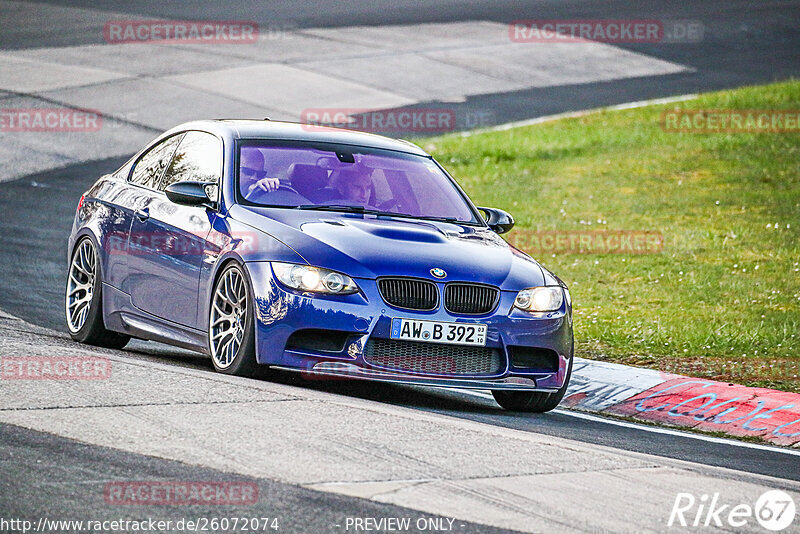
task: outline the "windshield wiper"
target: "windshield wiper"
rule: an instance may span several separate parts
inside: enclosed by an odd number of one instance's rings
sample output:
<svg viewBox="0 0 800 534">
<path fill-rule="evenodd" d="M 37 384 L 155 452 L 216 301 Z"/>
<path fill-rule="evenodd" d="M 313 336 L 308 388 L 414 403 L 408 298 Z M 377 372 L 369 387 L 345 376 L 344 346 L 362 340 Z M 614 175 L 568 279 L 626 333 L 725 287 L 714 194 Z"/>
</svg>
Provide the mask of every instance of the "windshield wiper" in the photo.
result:
<svg viewBox="0 0 800 534">
<path fill-rule="evenodd" d="M 309 204 L 307 205 L 299 205 L 294 209 L 307 210 L 334 211 L 360 213 L 375 213 L 373 210 L 367 210 L 364 206 L 352 205 L 342 205 L 338 204 L 322 205 Z"/>
<path fill-rule="evenodd" d="M 454 217 L 445 217 L 423 216 L 417 216 L 416 218 L 424 220 L 428 220 L 440 222 L 457 223 L 462 223 L 465 221 L 460 221 Z"/>
<path fill-rule="evenodd" d="M 366 213 L 374 213 L 380 216 L 414 219 L 420 220 L 441 222 L 456 223 L 462 223 L 465 221 L 460 221 L 456 218 L 452 217 L 446 217 L 426 216 L 406 214 L 390 212 L 368 212 Z"/>
<path fill-rule="evenodd" d="M 454 217 L 445 217 L 423 216 L 399 213 L 368 209 L 364 206 L 356 205 L 343 205 L 339 204 L 321 205 L 309 205 L 299 205 L 295 209 L 308 210 L 333 211 L 340 212 L 346 212 L 375 215 L 382 217 L 391 217 L 413 219 L 441 222 L 456 223 L 463 222 Z"/>
</svg>

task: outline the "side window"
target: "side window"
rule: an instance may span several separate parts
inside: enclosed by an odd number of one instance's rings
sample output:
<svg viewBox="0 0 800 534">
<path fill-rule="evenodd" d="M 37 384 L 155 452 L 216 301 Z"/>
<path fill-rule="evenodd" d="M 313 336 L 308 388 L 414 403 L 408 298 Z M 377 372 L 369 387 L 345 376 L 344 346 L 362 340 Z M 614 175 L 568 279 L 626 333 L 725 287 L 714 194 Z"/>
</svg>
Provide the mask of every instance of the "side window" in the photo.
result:
<svg viewBox="0 0 800 534">
<path fill-rule="evenodd" d="M 149 150 L 136 164 L 130 179 L 132 183 L 153 189 L 157 189 L 162 175 L 177 145 L 181 138 L 180 134 L 171 137 L 163 141 Z"/>
<path fill-rule="evenodd" d="M 170 184 L 181 181 L 197 181 L 218 184 L 222 165 L 222 144 L 214 135 L 198 131 L 189 131 L 183 138 L 175 153 L 162 181 L 160 189 L 164 189 Z"/>
</svg>

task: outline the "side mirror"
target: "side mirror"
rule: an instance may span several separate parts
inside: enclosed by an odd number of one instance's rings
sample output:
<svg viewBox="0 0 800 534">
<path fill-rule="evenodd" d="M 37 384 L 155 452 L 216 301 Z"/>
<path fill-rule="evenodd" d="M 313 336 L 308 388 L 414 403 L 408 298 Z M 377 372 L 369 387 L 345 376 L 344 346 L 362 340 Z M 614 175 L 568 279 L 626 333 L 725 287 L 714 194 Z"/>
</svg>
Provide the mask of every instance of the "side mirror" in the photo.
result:
<svg viewBox="0 0 800 534">
<path fill-rule="evenodd" d="M 201 182 L 191 181 L 182 181 L 171 184 L 165 188 L 165 192 L 167 197 L 170 201 L 181 205 L 198 207 L 203 206 L 213 209 L 216 209 L 216 202 L 210 198 L 207 192 L 209 184 Z"/>
<path fill-rule="evenodd" d="M 499 234 L 505 233 L 511 230 L 515 224 L 513 217 L 508 213 L 500 209 L 483 207 L 479 207 L 477 208 L 486 214 L 485 219 L 489 227 L 494 231 Z"/>
</svg>

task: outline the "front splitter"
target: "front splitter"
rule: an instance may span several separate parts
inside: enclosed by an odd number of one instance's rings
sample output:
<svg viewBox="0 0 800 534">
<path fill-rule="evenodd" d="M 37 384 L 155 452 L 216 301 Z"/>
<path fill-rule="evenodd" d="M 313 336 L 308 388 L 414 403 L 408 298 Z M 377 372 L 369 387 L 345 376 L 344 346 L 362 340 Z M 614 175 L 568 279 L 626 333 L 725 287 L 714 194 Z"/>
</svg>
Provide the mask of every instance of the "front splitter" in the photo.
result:
<svg viewBox="0 0 800 534">
<path fill-rule="evenodd" d="M 270 366 L 271 369 L 302 373 L 308 376 L 318 377 L 347 378 L 362 380 L 369 380 L 411 385 L 421 385 L 434 387 L 494 390 L 507 390 L 536 391 L 550 393 L 555 393 L 557 389 L 537 387 L 534 379 L 521 377 L 508 377 L 496 379 L 474 379 L 446 378 L 411 375 L 366 369 L 349 363 L 341 362 L 320 362 L 309 370 L 278 366 Z"/>
</svg>

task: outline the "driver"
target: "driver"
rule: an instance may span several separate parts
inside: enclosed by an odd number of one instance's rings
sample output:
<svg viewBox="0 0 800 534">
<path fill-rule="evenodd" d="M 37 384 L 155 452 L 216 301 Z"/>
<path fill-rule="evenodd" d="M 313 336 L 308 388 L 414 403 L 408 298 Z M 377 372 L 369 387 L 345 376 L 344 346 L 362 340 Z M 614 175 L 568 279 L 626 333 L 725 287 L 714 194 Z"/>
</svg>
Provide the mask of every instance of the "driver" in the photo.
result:
<svg viewBox="0 0 800 534">
<path fill-rule="evenodd" d="M 336 191 L 338 198 L 362 205 L 367 205 L 369 201 L 373 187 L 373 184 L 369 173 L 359 171 L 352 169 L 338 169 L 332 173 L 331 180 L 331 187 Z"/>
<path fill-rule="evenodd" d="M 274 178 L 266 177 L 266 171 L 264 170 L 265 162 L 263 155 L 259 149 L 246 147 L 241 150 L 240 169 L 240 189 L 248 199 L 255 194 L 261 192 L 271 192 L 277 190 L 280 185 L 279 178 Z"/>
</svg>

